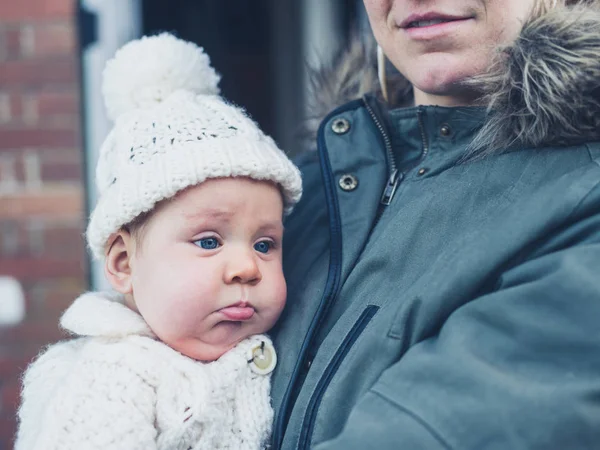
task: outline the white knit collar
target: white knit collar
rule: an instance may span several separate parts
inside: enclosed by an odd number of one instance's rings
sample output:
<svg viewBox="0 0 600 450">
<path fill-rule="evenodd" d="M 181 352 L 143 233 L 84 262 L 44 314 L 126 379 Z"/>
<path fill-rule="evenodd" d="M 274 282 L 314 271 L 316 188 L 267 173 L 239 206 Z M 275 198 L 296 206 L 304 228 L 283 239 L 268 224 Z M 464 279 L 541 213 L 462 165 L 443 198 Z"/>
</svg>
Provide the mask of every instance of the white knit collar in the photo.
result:
<svg viewBox="0 0 600 450">
<path fill-rule="evenodd" d="M 132 310 L 125 305 L 123 295 L 109 292 L 89 292 L 78 297 L 62 316 L 60 322 L 61 327 L 73 334 L 83 336 L 123 337 L 129 335 L 138 335 L 152 337 L 156 337 L 141 315 Z"/>
</svg>

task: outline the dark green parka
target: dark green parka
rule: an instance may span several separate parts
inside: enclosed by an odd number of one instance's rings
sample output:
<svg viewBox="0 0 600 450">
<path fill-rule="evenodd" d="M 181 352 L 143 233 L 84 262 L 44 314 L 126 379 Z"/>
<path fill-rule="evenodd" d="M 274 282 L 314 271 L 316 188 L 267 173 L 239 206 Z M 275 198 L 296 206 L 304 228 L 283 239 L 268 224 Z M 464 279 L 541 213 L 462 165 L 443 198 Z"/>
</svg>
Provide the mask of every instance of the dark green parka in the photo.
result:
<svg viewBox="0 0 600 450">
<path fill-rule="evenodd" d="M 273 334 L 279 357 L 271 392 L 276 413 L 272 448 L 295 449 L 457 449 L 600 449 L 600 96 L 600 14 L 590 7 L 574 11 L 560 10 L 525 26 L 520 38 L 482 83 L 491 113 L 484 108 L 412 107 L 388 110 L 370 96 L 340 106 L 321 122 L 316 151 L 301 158 L 305 195 L 286 225 L 284 266 L 288 283 L 288 304 Z M 464 159 L 470 149 L 477 157 Z"/>
</svg>

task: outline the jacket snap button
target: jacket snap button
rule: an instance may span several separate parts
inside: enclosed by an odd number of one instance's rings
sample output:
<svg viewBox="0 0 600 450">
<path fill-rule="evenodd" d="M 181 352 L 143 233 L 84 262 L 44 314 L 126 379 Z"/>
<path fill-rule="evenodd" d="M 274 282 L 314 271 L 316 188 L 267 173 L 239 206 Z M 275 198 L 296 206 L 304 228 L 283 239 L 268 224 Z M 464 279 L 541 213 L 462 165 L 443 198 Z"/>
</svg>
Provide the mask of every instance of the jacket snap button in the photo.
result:
<svg viewBox="0 0 600 450">
<path fill-rule="evenodd" d="M 419 176 L 421 176 L 428 172 L 428 169 L 426 168 L 422 168 L 420 169 L 419 169 L 417 173 L 418 173 Z"/>
<path fill-rule="evenodd" d="M 343 191 L 352 191 L 356 189 L 358 185 L 358 180 L 354 175 L 350 174 L 343 174 L 339 180 L 339 185 Z"/>
<path fill-rule="evenodd" d="M 441 126 L 440 130 L 440 134 L 445 137 L 446 137 L 450 136 L 451 132 L 451 128 L 446 124 L 445 124 Z"/>
<path fill-rule="evenodd" d="M 343 118 L 338 118 L 333 121 L 333 122 L 331 127 L 333 132 L 339 135 L 344 134 L 348 132 L 350 128 L 350 123 L 347 119 Z"/>
<path fill-rule="evenodd" d="M 248 361 L 253 372 L 260 375 L 265 375 L 271 373 L 275 368 L 277 361 L 276 353 L 274 347 L 270 344 L 262 340 L 261 344 L 253 347 L 248 351 Z"/>
</svg>

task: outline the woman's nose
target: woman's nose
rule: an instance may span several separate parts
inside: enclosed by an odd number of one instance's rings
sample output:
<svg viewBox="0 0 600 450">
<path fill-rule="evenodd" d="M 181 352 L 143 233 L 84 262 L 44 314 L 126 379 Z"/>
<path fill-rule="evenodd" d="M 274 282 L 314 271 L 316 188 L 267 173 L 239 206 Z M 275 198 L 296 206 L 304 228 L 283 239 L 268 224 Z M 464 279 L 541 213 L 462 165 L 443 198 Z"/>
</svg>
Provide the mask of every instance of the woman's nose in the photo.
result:
<svg viewBox="0 0 600 450">
<path fill-rule="evenodd" d="M 237 252 L 231 255 L 231 259 L 228 263 L 225 272 L 225 282 L 229 284 L 232 283 L 257 284 L 263 278 L 257 263 L 256 256 L 253 252 L 249 251 L 247 252 Z"/>
</svg>

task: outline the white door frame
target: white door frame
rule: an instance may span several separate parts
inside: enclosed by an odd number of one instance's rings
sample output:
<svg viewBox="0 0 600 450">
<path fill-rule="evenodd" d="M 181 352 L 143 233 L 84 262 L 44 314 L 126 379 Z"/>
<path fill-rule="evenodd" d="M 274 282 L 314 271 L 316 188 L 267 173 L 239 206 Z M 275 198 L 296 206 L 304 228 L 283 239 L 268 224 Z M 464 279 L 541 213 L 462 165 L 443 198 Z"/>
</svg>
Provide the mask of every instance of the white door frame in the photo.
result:
<svg viewBox="0 0 600 450">
<path fill-rule="evenodd" d="M 84 112 L 83 129 L 85 160 L 85 188 L 88 211 L 87 218 L 97 201 L 97 193 L 95 181 L 95 169 L 100 147 L 112 126 L 106 114 L 101 90 L 102 74 L 106 61 L 112 57 L 118 48 L 127 42 L 140 36 L 142 28 L 141 5 L 141 0 L 80 0 L 78 7 L 96 16 L 96 35 L 94 41 L 81 50 L 82 103 Z M 103 273 L 102 263 L 94 260 L 90 260 L 89 268 L 90 272 L 90 289 L 96 290 L 109 288 Z"/>
</svg>

